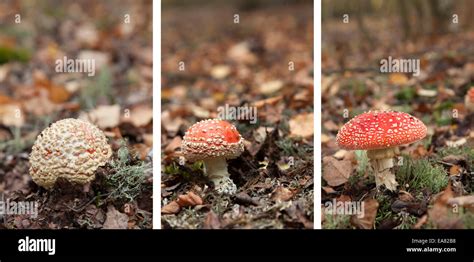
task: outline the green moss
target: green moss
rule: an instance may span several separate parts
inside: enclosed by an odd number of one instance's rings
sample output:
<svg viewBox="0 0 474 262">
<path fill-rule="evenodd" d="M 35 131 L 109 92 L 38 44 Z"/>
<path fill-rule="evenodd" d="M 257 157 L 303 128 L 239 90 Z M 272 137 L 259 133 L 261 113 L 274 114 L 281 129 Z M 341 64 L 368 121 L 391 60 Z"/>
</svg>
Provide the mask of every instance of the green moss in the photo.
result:
<svg viewBox="0 0 474 262">
<path fill-rule="evenodd" d="M 30 54 L 27 50 L 23 49 L 4 47 L 0 46 L 0 65 L 3 64 L 13 61 L 25 62 L 29 61 L 31 55 Z"/>
<path fill-rule="evenodd" d="M 9 154 L 13 154 L 14 155 L 24 151 L 28 148 L 31 148 L 34 142 L 34 139 L 28 138 L 30 139 L 26 139 L 22 137 L 21 128 L 19 127 L 13 127 L 10 129 L 13 136 L 13 138 L 9 140 L 5 141 L 0 141 L 0 151 L 3 151 Z"/>
<path fill-rule="evenodd" d="M 474 191 L 474 149 L 470 147 L 466 146 L 460 147 L 445 147 L 439 150 L 436 155 L 436 160 L 441 161 L 445 157 L 450 155 L 459 156 L 463 157 L 466 161 L 466 165 L 467 170 L 465 180 L 462 181 L 465 185 L 468 192 L 473 193 Z"/>
<path fill-rule="evenodd" d="M 276 141 L 277 146 L 282 150 L 284 156 L 292 156 L 296 155 L 298 150 L 297 149 L 295 146 L 295 145 L 294 141 L 288 138 L 287 138 Z"/>
<path fill-rule="evenodd" d="M 474 213 L 470 212 L 465 212 L 463 216 L 462 215 L 462 219 L 465 229 L 474 229 Z"/>
<path fill-rule="evenodd" d="M 112 87 L 113 83 L 112 74 L 108 68 L 103 68 L 100 72 L 97 77 L 95 77 L 92 83 L 86 87 L 81 90 L 80 98 L 80 102 L 83 108 L 89 109 L 93 109 L 97 106 L 97 102 L 101 99 L 106 99 L 114 105 Z"/>
<path fill-rule="evenodd" d="M 454 105 L 455 104 L 451 101 L 446 101 L 437 105 L 434 109 L 434 110 L 439 112 L 448 111 L 450 116 L 453 113 L 451 112 Z"/>
<path fill-rule="evenodd" d="M 349 84 L 348 82 L 348 87 L 355 96 L 360 97 L 364 96 L 367 92 L 367 88 L 365 84 L 362 80 L 351 79 L 350 82 Z"/>
<path fill-rule="evenodd" d="M 428 136 L 421 141 L 421 144 L 422 142 L 424 148 L 427 149 L 429 148 L 432 143 L 432 135 L 430 135 Z"/>
<path fill-rule="evenodd" d="M 196 174 L 203 174 L 204 172 L 204 165 L 203 161 L 196 161 L 196 162 L 183 166 L 176 162 L 172 162 L 172 163 L 164 167 L 163 172 L 167 175 L 171 175 L 182 176 L 185 180 L 192 181 L 196 179 L 197 178 Z"/>
<path fill-rule="evenodd" d="M 355 186 L 362 178 L 362 177 L 363 176 L 358 173 L 351 175 L 348 180 L 348 182 L 351 188 Z M 323 181 L 324 183 L 324 178 Z M 322 185 L 325 186 L 327 185 Z"/>
<path fill-rule="evenodd" d="M 376 216 L 375 220 L 375 224 L 376 228 L 380 225 L 381 222 L 392 217 L 394 215 L 391 209 L 391 199 L 388 195 L 378 194 L 376 197 L 377 202 L 378 200 L 379 205 Z"/>
<path fill-rule="evenodd" d="M 345 120 L 349 121 L 348 120 L 353 118 L 367 111 L 367 110 L 360 108 L 353 108 L 350 112 L 350 114 L 348 118 Z"/>
<path fill-rule="evenodd" d="M 402 222 L 395 228 L 400 229 L 412 229 L 414 225 L 418 222 L 418 218 L 412 215 L 404 215 L 406 216 L 402 216 Z"/>
<path fill-rule="evenodd" d="M 13 154 L 21 152 L 24 147 L 24 144 L 21 138 L 21 130 L 19 127 L 15 127 L 11 129 L 14 138 L 6 141 L 0 141 L 0 150 L 3 151 Z"/>
<path fill-rule="evenodd" d="M 355 173 L 349 177 L 348 181 L 351 187 L 355 186 L 359 181 L 363 181 L 366 186 L 375 182 L 375 177 L 374 179 L 373 173 L 371 169 L 369 160 L 367 156 L 366 151 L 362 150 L 357 150 L 356 152 L 355 150 L 355 155 L 357 162 L 357 168 L 356 173 Z"/>
<path fill-rule="evenodd" d="M 367 154 L 365 150 L 356 150 L 355 153 L 356 158 L 357 162 L 357 173 L 360 175 L 365 175 L 366 172 L 369 166 L 369 160 L 367 156 Z"/>
<path fill-rule="evenodd" d="M 145 188 L 146 177 L 146 173 L 151 171 L 151 165 L 142 161 L 136 160 L 134 156 L 131 156 L 126 144 L 123 141 L 122 145 L 118 151 L 118 156 L 116 160 L 112 161 L 112 167 L 114 172 L 106 177 L 106 182 L 111 191 L 108 197 L 110 199 L 119 201 L 130 202 L 136 199 Z"/>
<path fill-rule="evenodd" d="M 396 98 L 399 100 L 405 101 L 409 101 L 413 100 L 416 96 L 416 89 L 412 87 L 406 87 L 402 89 L 396 94 Z"/>
<path fill-rule="evenodd" d="M 446 171 L 441 167 L 439 165 L 433 164 L 429 161 L 425 159 L 417 160 L 413 160 L 408 157 L 404 155 L 403 164 L 398 170 L 396 175 L 399 183 L 401 187 L 407 187 L 408 190 L 418 190 L 429 189 L 433 193 L 437 193 L 447 186 L 448 182 L 448 177 Z"/>
<path fill-rule="evenodd" d="M 467 146 L 464 146 L 460 147 L 445 147 L 441 149 L 437 152 L 437 159 L 435 160 L 440 160 L 444 157 L 450 155 L 462 156 L 465 157 L 469 166 L 470 167 L 474 166 L 474 149 Z"/>
<path fill-rule="evenodd" d="M 165 166 L 164 170 L 163 170 L 165 174 L 170 175 L 175 175 L 180 174 L 181 171 L 178 164 L 175 162 L 174 162 L 169 165 Z"/>
<path fill-rule="evenodd" d="M 325 220 L 322 226 L 323 226 L 324 229 L 352 229 L 352 226 L 350 222 L 350 216 L 348 215 L 338 215 L 326 214 L 325 216 Z"/>
<path fill-rule="evenodd" d="M 437 125 L 441 126 L 448 125 L 452 124 L 453 120 L 452 113 L 452 109 L 454 105 L 455 104 L 451 101 L 448 101 L 437 104 L 434 109 L 432 115 L 437 124 Z"/>
</svg>

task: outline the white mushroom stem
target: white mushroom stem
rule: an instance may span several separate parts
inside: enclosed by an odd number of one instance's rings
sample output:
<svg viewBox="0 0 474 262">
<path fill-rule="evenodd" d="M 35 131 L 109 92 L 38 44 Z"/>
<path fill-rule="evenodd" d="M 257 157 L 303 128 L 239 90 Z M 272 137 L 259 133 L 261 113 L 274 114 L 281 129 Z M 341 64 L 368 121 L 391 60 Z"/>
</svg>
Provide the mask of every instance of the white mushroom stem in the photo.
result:
<svg viewBox="0 0 474 262">
<path fill-rule="evenodd" d="M 372 167 L 374 171 L 376 186 L 378 189 L 383 184 L 389 191 L 395 191 L 398 185 L 396 181 L 395 174 L 392 173 L 390 169 L 394 166 L 394 156 L 400 153 L 398 147 L 389 147 L 391 148 L 382 149 L 368 150 L 367 155 L 370 160 Z"/>
<path fill-rule="evenodd" d="M 216 158 L 210 158 L 203 160 L 205 165 L 205 173 L 208 178 L 214 183 L 216 191 L 221 194 L 226 194 L 233 195 L 237 190 L 236 186 L 230 178 L 230 175 L 227 170 L 227 163 L 225 157 L 218 157 Z"/>
<path fill-rule="evenodd" d="M 221 157 L 217 158 L 209 158 L 204 160 L 206 175 L 208 176 L 210 180 L 214 182 L 216 180 L 222 179 L 224 177 L 229 177 L 229 174 L 227 170 L 227 163 L 225 158 Z"/>
</svg>

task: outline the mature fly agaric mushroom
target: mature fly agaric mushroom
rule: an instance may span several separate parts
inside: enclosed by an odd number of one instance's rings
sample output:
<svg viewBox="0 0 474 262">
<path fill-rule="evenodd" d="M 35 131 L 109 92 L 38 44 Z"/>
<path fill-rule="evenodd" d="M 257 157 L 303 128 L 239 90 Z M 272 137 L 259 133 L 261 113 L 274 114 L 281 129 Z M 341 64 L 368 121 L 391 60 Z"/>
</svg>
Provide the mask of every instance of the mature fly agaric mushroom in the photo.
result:
<svg viewBox="0 0 474 262">
<path fill-rule="evenodd" d="M 385 185 L 387 189 L 394 191 L 398 184 L 396 181 L 395 176 L 390 170 L 394 165 L 394 156 L 399 153 L 398 146 L 415 142 L 424 138 L 427 133 L 427 128 L 420 120 L 404 112 L 384 111 L 373 111 L 358 115 L 344 125 L 339 131 L 336 139 L 339 146 L 344 149 L 353 150 L 367 150 L 367 155 L 370 160 L 375 173 L 375 178 L 376 186 Z"/>
<path fill-rule="evenodd" d="M 34 143 L 30 157 L 30 174 L 34 182 L 47 189 L 51 189 L 59 177 L 64 178 L 72 183 L 85 184 L 95 179 L 95 171 L 101 166 L 105 165 L 111 156 L 112 151 L 103 132 L 98 128 L 90 123 L 85 121 L 74 119 L 65 119 L 56 122 L 42 132 Z"/>
<path fill-rule="evenodd" d="M 474 112 L 474 87 L 471 87 L 467 93 L 465 97 L 465 103 L 466 109 L 470 112 Z"/>
<path fill-rule="evenodd" d="M 226 160 L 238 157 L 244 150 L 243 139 L 235 127 L 231 124 L 223 120 L 215 119 L 210 119 L 201 121 L 191 126 L 185 134 L 182 144 L 182 151 L 185 158 L 191 162 L 203 160 L 205 165 L 205 173 L 214 184 L 217 192 L 221 194 L 234 194 L 237 190 L 236 186 L 230 178 L 227 169 L 227 164 Z"/>
</svg>

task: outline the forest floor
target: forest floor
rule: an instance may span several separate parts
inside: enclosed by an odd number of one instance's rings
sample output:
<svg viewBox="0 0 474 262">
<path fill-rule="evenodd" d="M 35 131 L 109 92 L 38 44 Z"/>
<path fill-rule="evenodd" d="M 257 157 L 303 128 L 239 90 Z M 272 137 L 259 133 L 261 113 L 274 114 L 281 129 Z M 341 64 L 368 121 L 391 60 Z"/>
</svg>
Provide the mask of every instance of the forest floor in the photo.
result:
<svg viewBox="0 0 474 262">
<path fill-rule="evenodd" d="M 389 17 L 382 19 L 365 19 L 372 41 L 367 41 L 354 23 L 344 24 L 340 21 L 326 20 L 323 24 L 322 120 L 322 155 L 323 175 L 322 186 L 323 228 L 375 228 L 379 229 L 436 228 L 474 228 L 474 113 L 467 111 L 464 105 L 464 97 L 468 89 L 474 85 L 474 51 L 471 44 L 474 39 L 474 32 L 463 32 L 434 36 L 420 36 L 404 42 L 399 24 Z M 428 128 L 428 136 L 420 142 L 401 147 L 401 161 L 394 169 L 399 185 L 397 192 L 376 189 L 373 174 L 364 151 L 342 151 L 336 144 L 336 135 L 341 126 L 356 115 L 373 109 L 391 110 L 407 112 L 423 121 Z M 380 73 L 380 61 L 389 57 L 398 58 L 420 58 L 421 72 L 420 77 L 408 73 Z M 337 215 L 324 213 L 326 202 L 362 201 L 365 205 L 365 218 L 348 215 Z"/>
<path fill-rule="evenodd" d="M 92 1 L 84 5 L 46 0 L 27 5 L 24 1 L 0 3 L 0 20 L 5 21 L 0 29 L 0 200 L 8 203 L 30 201 L 37 204 L 38 210 L 37 216 L 26 214 L 6 214 L 0 218 L 0 228 L 34 229 L 81 228 L 152 228 L 152 164 L 149 155 L 152 144 L 152 79 L 151 2 L 125 2 L 121 5 Z M 51 191 L 38 187 L 29 176 L 29 154 L 36 137 L 52 123 L 65 118 L 79 118 L 88 120 L 104 131 L 113 149 L 112 161 L 97 171 L 95 181 L 86 186 L 73 185 L 64 180 L 59 180 Z M 56 60 L 61 60 L 65 57 L 95 60 L 95 76 L 83 72 L 67 73 L 55 72 Z M 10 21 L 14 14 L 22 14 L 21 23 Z M 133 24 L 124 22 L 124 13 L 130 14 Z"/>
<path fill-rule="evenodd" d="M 163 32 L 162 51 L 162 151 L 162 227 L 166 229 L 191 228 L 313 228 L 313 64 L 312 59 L 313 34 L 312 7 L 309 1 L 307 5 L 279 6 L 240 11 L 240 23 L 234 23 L 235 11 L 227 7 L 183 8 L 167 8 L 163 10 L 162 23 Z M 245 151 L 241 156 L 228 162 L 231 179 L 237 184 L 238 192 L 232 196 L 217 195 L 212 185 L 203 173 L 202 162 L 179 164 L 181 140 L 187 128 L 202 119 L 215 118 L 219 106 L 255 106 L 258 111 L 258 120 L 255 124 L 245 118 L 232 121 L 245 140 Z M 180 61 L 185 68 L 179 72 Z"/>
</svg>

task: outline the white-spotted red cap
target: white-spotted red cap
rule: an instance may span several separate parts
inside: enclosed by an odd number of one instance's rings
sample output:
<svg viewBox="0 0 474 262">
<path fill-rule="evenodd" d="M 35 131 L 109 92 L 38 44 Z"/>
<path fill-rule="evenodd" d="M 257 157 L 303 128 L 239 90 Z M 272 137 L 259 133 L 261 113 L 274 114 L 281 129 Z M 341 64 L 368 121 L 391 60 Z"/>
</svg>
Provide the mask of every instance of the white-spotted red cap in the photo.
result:
<svg viewBox="0 0 474 262">
<path fill-rule="evenodd" d="M 223 157 L 230 159 L 238 157 L 244 150 L 243 139 L 235 127 L 235 126 L 226 121 L 218 119 L 207 119 L 194 124 L 187 130 L 183 138 L 182 147 L 183 156 L 188 160 L 192 162 L 194 161 L 212 158 Z"/>
<path fill-rule="evenodd" d="M 336 138 L 337 143 L 341 148 L 351 150 L 366 150 L 387 148 L 415 142 L 424 138 L 427 133 L 427 129 L 423 122 L 407 113 L 391 111 L 371 111 L 357 116 L 352 119 L 343 126 L 339 131 Z"/>
</svg>

